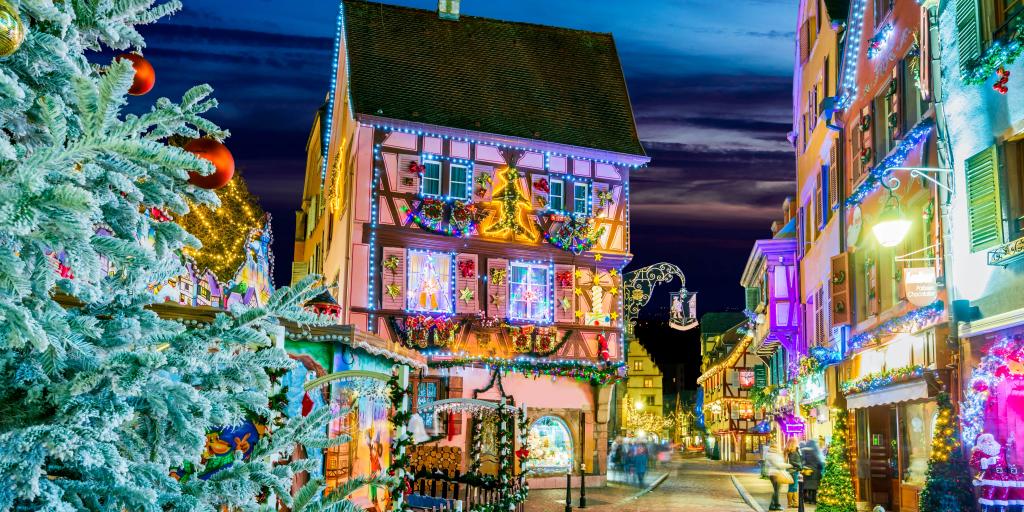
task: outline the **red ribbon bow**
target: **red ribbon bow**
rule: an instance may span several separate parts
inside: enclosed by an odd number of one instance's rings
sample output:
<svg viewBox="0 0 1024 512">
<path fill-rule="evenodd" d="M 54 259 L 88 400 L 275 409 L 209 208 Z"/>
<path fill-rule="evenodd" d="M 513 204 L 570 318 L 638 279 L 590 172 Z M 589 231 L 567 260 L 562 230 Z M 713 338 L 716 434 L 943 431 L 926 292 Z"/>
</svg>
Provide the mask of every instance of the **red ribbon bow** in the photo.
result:
<svg viewBox="0 0 1024 512">
<path fill-rule="evenodd" d="M 534 188 L 545 193 L 549 193 L 549 184 L 546 178 L 542 178 L 534 183 Z"/>
</svg>

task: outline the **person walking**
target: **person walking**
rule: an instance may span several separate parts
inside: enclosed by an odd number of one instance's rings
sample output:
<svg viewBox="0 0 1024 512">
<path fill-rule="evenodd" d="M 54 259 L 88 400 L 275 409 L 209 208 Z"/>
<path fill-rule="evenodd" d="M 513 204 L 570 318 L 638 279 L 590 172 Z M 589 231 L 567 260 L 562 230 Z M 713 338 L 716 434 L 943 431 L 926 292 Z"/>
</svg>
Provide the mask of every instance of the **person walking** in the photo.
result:
<svg viewBox="0 0 1024 512">
<path fill-rule="evenodd" d="M 769 511 L 780 511 L 784 509 L 780 502 L 780 490 L 783 485 L 788 485 L 793 481 L 788 471 L 789 465 L 785 460 L 782 453 L 774 445 L 767 447 L 763 458 L 767 476 L 772 483 L 773 491 L 772 498 L 769 507 Z"/>
<path fill-rule="evenodd" d="M 825 458 L 817 442 L 813 439 L 807 441 L 801 449 L 803 462 L 805 469 L 803 473 L 805 475 L 803 486 L 804 498 L 806 502 L 812 503 L 816 503 L 816 496 L 824 467 Z"/>
<path fill-rule="evenodd" d="M 648 459 L 649 453 L 645 443 L 638 443 L 636 449 L 635 462 L 634 462 L 638 485 L 642 487 L 644 485 L 645 477 L 648 467 Z"/>
<path fill-rule="evenodd" d="M 803 467 L 802 455 L 799 446 L 799 442 L 795 437 L 791 437 L 787 442 L 785 452 L 789 468 L 787 470 L 791 478 L 787 491 L 787 496 L 788 506 L 793 507 L 798 507 L 799 503 L 799 485 L 800 473 Z"/>
</svg>

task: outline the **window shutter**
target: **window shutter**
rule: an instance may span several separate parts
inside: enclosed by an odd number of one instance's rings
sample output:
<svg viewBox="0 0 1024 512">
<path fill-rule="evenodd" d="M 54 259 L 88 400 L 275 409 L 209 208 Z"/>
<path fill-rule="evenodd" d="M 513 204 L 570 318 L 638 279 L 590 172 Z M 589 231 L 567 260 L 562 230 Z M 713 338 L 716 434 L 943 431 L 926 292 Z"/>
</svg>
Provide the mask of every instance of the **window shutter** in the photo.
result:
<svg viewBox="0 0 1024 512">
<path fill-rule="evenodd" d="M 979 4 L 978 0 L 955 0 L 955 11 L 957 46 L 959 50 L 959 60 L 961 75 L 966 74 L 972 66 L 981 56 L 982 46 Z"/>
<path fill-rule="evenodd" d="M 531 189 L 530 194 L 534 207 L 538 209 L 544 209 L 548 207 L 549 201 L 549 192 L 550 184 L 546 175 L 533 175 L 531 181 Z"/>
<path fill-rule="evenodd" d="M 839 152 L 839 147 L 840 141 L 837 139 L 833 141 L 830 151 L 828 171 L 829 175 L 828 183 L 829 205 L 831 209 L 838 209 L 840 198 L 839 181 L 840 183 Z"/>
<path fill-rule="evenodd" d="M 823 213 L 824 208 L 823 193 L 825 189 L 823 182 L 824 176 L 824 168 L 822 171 L 817 174 L 815 181 L 815 195 L 811 202 L 813 204 L 814 212 L 814 229 L 811 231 L 816 234 L 823 226 L 825 217 Z"/>
<path fill-rule="evenodd" d="M 829 200 L 831 184 L 830 168 L 827 166 L 822 166 L 820 172 L 820 178 L 822 182 L 820 193 L 819 208 L 822 217 L 820 226 L 818 228 L 823 229 L 831 217 L 830 198 Z"/>
<path fill-rule="evenodd" d="M 462 413 L 448 412 L 447 433 L 449 439 L 462 433 L 462 429 L 463 417 Z M 453 376 L 448 378 L 448 398 L 462 398 L 463 386 L 463 378 Z"/>
<path fill-rule="evenodd" d="M 815 346 L 823 346 L 827 345 L 825 337 L 826 328 L 824 314 L 825 299 L 824 298 L 824 287 L 820 287 L 815 293 L 815 326 L 814 330 L 815 336 Z"/>
<path fill-rule="evenodd" d="M 477 201 L 487 202 L 492 200 L 492 197 L 494 185 L 495 171 L 492 166 L 482 165 L 475 165 L 473 169 L 473 175 L 474 181 L 470 184 L 473 190 L 472 198 Z"/>
<path fill-rule="evenodd" d="M 965 163 L 968 201 L 968 213 L 971 236 L 971 251 L 976 252 L 990 248 L 1002 242 L 1003 236 L 999 191 L 997 146 L 993 145 L 985 150 L 969 158 Z"/>
<path fill-rule="evenodd" d="M 749 288 L 745 288 L 745 306 L 747 310 L 752 312 L 756 311 L 760 303 L 760 288 L 754 287 Z"/>
<path fill-rule="evenodd" d="M 886 121 L 892 140 L 896 140 L 903 133 L 904 127 L 904 117 L 901 108 L 901 94 L 902 86 L 899 71 L 899 65 L 893 69 L 888 98 L 889 106 L 889 117 Z"/>
<path fill-rule="evenodd" d="M 600 218 L 609 218 L 613 217 L 612 204 L 611 200 L 607 202 L 601 207 L 600 194 L 610 190 L 609 184 L 605 183 L 594 183 L 592 187 L 592 199 L 593 211 L 592 216 Z"/>
<path fill-rule="evenodd" d="M 555 265 L 555 289 L 554 293 L 555 301 L 555 321 L 572 323 L 575 319 L 576 299 L 574 292 L 575 278 L 575 267 L 571 265 Z M 568 275 L 568 282 L 565 281 L 565 275 Z"/>
<path fill-rule="evenodd" d="M 406 252 L 404 248 L 398 248 L 384 247 L 380 270 L 382 278 L 382 283 L 380 291 L 382 309 L 389 310 L 404 310 L 406 302 Z M 384 263 L 393 257 L 397 259 L 397 266 L 393 271 L 383 267 Z"/>
<path fill-rule="evenodd" d="M 877 157 L 875 153 L 877 149 L 874 144 L 873 129 L 875 125 L 875 121 L 873 118 L 873 110 L 874 102 L 871 102 L 862 110 L 860 126 L 854 128 L 860 131 L 860 142 L 861 154 L 853 155 L 860 170 L 858 176 L 862 175 L 868 171 Z"/>
<path fill-rule="evenodd" d="M 508 259 L 489 259 L 487 262 L 487 312 L 488 316 L 499 318 L 504 318 L 508 316 Z M 500 280 L 496 278 L 499 271 L 503 274 Z"/>
<path fill-rule="evenodd" d="M 458 254 L 456 257 L 456 288 L 455 292 L 456 308 L 456 313 L 476 313 L 480 310 L 479 305 L 480 301 L 479 292 L 479 268 L 477 255 L 473 254 Z M 467 289 L 471 291 L 471 298 L 466 301 L 463 297 L 463 291 Z M 463 267 L 467 267 L 467 276 L 463 276 Z M 472 267 L 471 274 L 468 267 Z"/>
<path fill-rule="evenodd" d="M 397 174 L 398 180 L 396 191 L 400 193 L 415 193 L 419 192 L 420 186 L 420 176 L 410 169 L 410 164 L 419 162 L 419 157 L 415 155 L 401 154 L 398 157 L 398 170 Z"/>
<path fill-rule="evenodd" d="M 806 21 L 800 26 L 799 36 L 800 62 L 805 62 L 809 56 L 810 46 L 808 26 Z"/>
<path fill-rule="evenodd" d="M 831 293 L 830 308 L 831 328 L 847 325 L 851 324 L 851 311 L 852 305 L 850 300 L 851 296 L 850 280 L 852 276 L 850 272 L 849 254 L 845 252 L 831 258 L 831 274 L 830 279 Z"/>
</svg>

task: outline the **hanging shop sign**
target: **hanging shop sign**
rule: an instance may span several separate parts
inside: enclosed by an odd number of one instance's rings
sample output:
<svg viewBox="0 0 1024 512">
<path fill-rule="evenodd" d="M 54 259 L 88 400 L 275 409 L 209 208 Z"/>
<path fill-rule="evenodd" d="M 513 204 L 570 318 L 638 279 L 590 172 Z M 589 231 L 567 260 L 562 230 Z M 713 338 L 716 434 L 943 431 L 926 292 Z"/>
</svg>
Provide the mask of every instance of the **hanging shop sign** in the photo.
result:
<svg viewBox="0 0 1024 512">
<path fill-rule="evenodd" d="M 738 369 L 739 383 L 740 388 L 745 389 L 749 389 L 755 387 L 755 371 L 750 369 L 743 369 L 739 370 Z"/>
<path fill-rule="evenodd" d="M 764 365 L 758 365 L 754 367 L 755 381 L 755 387 L 761 388 L 765 388 L 768 384 L 767 379 L 767 367 Z"/>
<path fill-rule="evenodd" d="M 922 307 L 931 304 L 937 299 L 938 295 L 937 273 L 934 267 L 923 267 L 921 268 L 907 268 L 903 270 L 904 278 L 905 294 L 909 302 L 918 307 Z"/>
</svg>

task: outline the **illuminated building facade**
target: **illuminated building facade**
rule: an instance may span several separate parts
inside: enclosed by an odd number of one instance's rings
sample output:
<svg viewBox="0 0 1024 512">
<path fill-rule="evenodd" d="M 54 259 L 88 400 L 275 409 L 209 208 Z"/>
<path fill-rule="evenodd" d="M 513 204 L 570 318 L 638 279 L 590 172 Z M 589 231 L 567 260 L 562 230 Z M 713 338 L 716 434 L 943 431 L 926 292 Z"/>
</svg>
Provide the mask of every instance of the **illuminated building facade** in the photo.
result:
<svg viewBox="0 0 1024 512">
<path fill-rule="evenodd" d="M 618 57 L 610 35 L 460 15 L 443 1 L 441 13 L 366 2 L 345 0 L 342 6 L 332 90 L 314 125 L 309 141 L 303 208 L 298 212 L 294 279 L 311 272 L 323 275 L 342 308 L 341 321 L 427 355 L 431 368 L 412 379 L 414 404 L 445 398 L 498 399 L 502 393 L 529 407 L 530 434 L 543 437 L 530 486 L 564 485 L 564 473 L 586 467 L 589 485 L 603 483 L 613 382 L 625 374 L 621 272 L 631 258 L 629 239 L 629 174 L 648 162 L 638 139 Z M 424 418 L 429 432 L 441 437 L 430 446 L 458 449 L 463 455 L 471 448 L 473 424 L 464 414 L 446 413 Z"/>
</svg>

